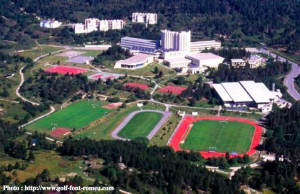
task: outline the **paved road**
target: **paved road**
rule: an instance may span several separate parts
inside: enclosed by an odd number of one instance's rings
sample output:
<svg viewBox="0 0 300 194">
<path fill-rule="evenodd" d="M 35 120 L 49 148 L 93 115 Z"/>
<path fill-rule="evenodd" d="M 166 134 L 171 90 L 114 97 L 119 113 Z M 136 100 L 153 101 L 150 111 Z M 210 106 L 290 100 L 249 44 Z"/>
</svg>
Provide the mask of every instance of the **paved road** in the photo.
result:
<svg viewBox="0 0 300 194">
<path fill-rule="evenodd" d="M 294 62 L 280 56 L 278 56 L 278 60 L 282 62 L 287 62 L 291 64 L 292 66 L 292 68 L 290 72 L 286 77 L 284 81 L 284 85 L 288 88 L 288 93 L 296 100 L 300 100 L 300 95 L 296 89 L 295 90 L 294 80 L 300 73 L 300 69 L 299 64 L 295 63 Z M 276 58 L 277 55 L 268 51 L 264 49 L 260 49 L 260 52 L 263 53 L 267 54 L 275 58 Z"/>
<path fill-rule="evenodd" d="M 129 139 L 128 139 L 120 137 L 117 135 L 127 124 L 136 114 L 144 112 L 155 112 L 160 113 L 164 115 L 163 117 L 153 129 L 147 136 L 147 137 L 150 141 L 153 137 L 162 126 L 167 120 L 171 114 L 172 113 L 166 112 L 155 110 L 139 110 L 141 111 L 136 111 L 129 114 L 123 122 L 113 131 L 111 135 L 114 139 L 125 140 L 131 140 Z"/>
</svg>

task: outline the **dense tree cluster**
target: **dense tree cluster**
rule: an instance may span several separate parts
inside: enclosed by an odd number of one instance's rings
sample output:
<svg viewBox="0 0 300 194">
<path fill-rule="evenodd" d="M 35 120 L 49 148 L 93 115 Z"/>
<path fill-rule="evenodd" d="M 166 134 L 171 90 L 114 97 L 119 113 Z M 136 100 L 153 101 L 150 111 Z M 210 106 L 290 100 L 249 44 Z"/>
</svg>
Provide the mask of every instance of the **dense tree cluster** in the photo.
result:
<svg viewBox="0 0 300 194">
<path fill-rule="evenodd" d="M 241 170 L 237 171 L 235 175 L 232 179 L 232 181 L 236 181 L 240 182 L 240 184 L 244 185 L 248 185 L 252 188 L 259 190 L 264 188 L 268 188 L 277 193 L 294 193 L 292 194 L 300 193 L 300 189 L 297 183 L 298 178 L 300 175 L 300 169 L 298 164 L 293 162 L 292 163 L 287 161 L 282 162 L 276 161 L 269 161 L 262 164 L 261 168 L 257 170 L 253 170 L 253 169 L 249 167 L 243 168 Z"/>
<path fill-rule="evenodd" d="M 122 186 L 122 187 L 126 186 L 126 182 L 130 182 L 128 186 L 143 193 L 142 183 L 149 185 L 161 191 L 164 191 L 168 193 L 179 193 L 189 187 L 191 187 L 194 191 L 199 190 L 211 191 L 211 193 L 238 193 L 238 186 L 231 182 L 226 178 L 219 174 L 211 172 L 202 167 L 194 165 L 190 163 L 191 160 L 198 161 L 203 159 L 199 154 L 193 152 L 189 153 L 181 152 L 177 154 L 170 147 L 147 147 L 147 145 L 133 141 L 129 142 L 123 141 L 96 141 L 88 139 L 75 140 L 73 139 L 67 139 L 59 149 L 60 152 L 64 155 L 80 156 L 83 155 L 96 155 L 96 156 L 104 159 L 107 164 L 113 163 L 116 164 L 120 162 L 120 156 L 122 161 L 126 166 L 134 168 L 142 172 L 132 176 L 131 180 L 123 181 L 127 179 L 125 174 L 121 172 L 116 172 L 116 167 L 110 167 L 101 172 L 106 175 L 115 187 Z"/>
<path fill-rule="evenodd" d="M 131 56 L 130 51 L 128 50 L 123 49 L 121 46 L 117 45 L 114 45 L 108 49 L 100 54 L 93 60 L 93 64 L 97 65 L 102 64 L 103 64 L 103 62 L 107 60 L 108 61 L 115 61 L 128 58 Z"/>
<path fill-rule="evenodd" d="M 300 101 L 297 101 L 289 110 L 288 108 L 280 109 L 275 109 L 272 113 L 268 115 L 267 120 L 267 124 L 268 128 L 267 137 L 266 141 L 264 143 L 264 147 L 267 151 L 274 152 L 280 156 L 281 154 L 285 157 L 296 161 L 300 159 L 300 105 Z"/>
<path fill-rule="evenodd" d="M 251 53 L 246 51 L 245 48 L 241 48 L 235 49 L 230 47 L 228 48 L 224 48 L 216 50 L 214 49 L 205 50 L 202 52 L 208 52 L 216 54 L 225 58 L 224 61 L 228 63 L 232 62 L 231 61 L 231 59 L 235 59 L 248 58 L 250 57 Z"/>
<path fill-rule="evenodd" d="M 239 0 L 235 1 L 229 0 L 216 1 L 206 0 L 193 0 L 189 1 L 167 0 L 162 1 L 158 0 L 129 0 L 125 3 L 121 0 L 111 0 L 107 1 L 99 0 L 71 0 L 62 2 L 58 1 L 46 0 L 42 3 L 38 0 L 12 0 L 17 8 L 23 7 L 27 13 L 34 13 L 42 17 L 55 18 L 62 20 L 76 22 L 80 22 L 74 14 L 80 11 L 84 11 L 90 13 L 90 17 L 96 17 L 102 19 L 108 19 L 117 18 L 121 19 L 130 18 L 132 12 L 150 12 L 159 13 L 159 28 L 170 28 L 174 30 L 181 30 L 190 29 L 196 32 L 194 38 L 211 37 L 217 34 L 226 36 L 237 41 L 248 36 L 259 36 L 257 41 L 264 41 L 267 36 L 270 44 L 274 45 L 279 44 L 288 45 L 288 49 L 294 51 L 299 49 L 299 38 L 300 34 L 299 25 L 297 14 L 300 10 L 299 1 L 290 0 L 286 1 L 275 0 L 271 2 L 267 0 Z M 250 43 L 254 39 L 244 39 Z M 153 30 L 154 34 L 159 33 L 159 30 Z M 138 32 L 136 29 L 131 32 Z M 80 35 L 79 37 L 85 37 Z"/>
<path fill-rule="evenodd" d="M 89 91 L 100 90 L 100 86 L 104 86 L 101 80 L 94 82 L 89 82 L 86 76 L 78 74 L 78 75 L 68 75 L 61 76 L 57 74 L 51 74 L 43 72 L 39 72 L 35 77 L 31 77 L 27 79 L 24 83 L 21 88 L 21 92 L 28 96 L 33 96 L 37 98 L 41 98 L 43 103 L 44 102 L 62 103 L 65 99 L 70 98 L 75 94 L 80 91 L 89 92 Z M 110 85 L 110 82 L 106 83 Z"/>
</svg>

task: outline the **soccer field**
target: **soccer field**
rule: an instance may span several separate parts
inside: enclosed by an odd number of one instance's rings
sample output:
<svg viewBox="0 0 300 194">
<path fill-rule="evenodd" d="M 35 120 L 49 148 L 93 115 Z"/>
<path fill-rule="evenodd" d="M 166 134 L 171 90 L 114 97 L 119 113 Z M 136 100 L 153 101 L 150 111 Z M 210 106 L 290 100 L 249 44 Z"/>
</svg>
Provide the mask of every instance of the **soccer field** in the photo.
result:
<svg viewBox="0 0 300 194">
<path fill-rule="evenodd" d="M 147 137 L 147 136 L 153 129 L 163 117 L 163 114 L 159 113 L 151 112 L 143 112 L 135 115 L 127 124 L 118 134 L 119 136 L 124 138 L 133 139 L 139 137 Z"/>
<path fill-rule="evenodd" d="M 36 130 L 40 132 L 44 130 L 45 131 L 51 131 L 54 126 L 59 127 L 68 128 L 72 130 L 73 128 L 78 129 L 83 127 L 108 113 L 114 111 L 106 109 L 100 107 L 106 104 L 98 101 L 89 101 L 85 100 L 72 104 L 66 108 L 58 111 L 48 116 L 29 125 L 26 128 L 30 130 Z"/>
<path fill-rule="evenodd" d="M 180 144 L 180 148 L 186 150 L 205 151 L 209 151 L 209 147 L 216 147 L 216 152 L 236 152 L 240 154 L 245 153 L 249 150 L 252 140 L 254 134 L 255 128 L 254 126 L 246 123 L 234 121 L 227 121 L 227 123 L 213 120 L 203 120 L 193 123 L 193 126 L 183 144 Z"/>
</svg>

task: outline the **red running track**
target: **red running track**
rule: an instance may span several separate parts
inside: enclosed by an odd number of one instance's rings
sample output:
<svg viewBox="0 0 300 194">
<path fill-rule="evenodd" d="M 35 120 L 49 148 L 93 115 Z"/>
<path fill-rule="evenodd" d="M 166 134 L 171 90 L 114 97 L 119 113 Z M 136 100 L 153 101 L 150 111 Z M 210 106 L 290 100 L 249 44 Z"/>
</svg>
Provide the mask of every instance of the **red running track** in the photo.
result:
<svg viewBox="0 0 300 194">
<path fill-rule="evenodd" d="M 166 86 L 158 90 L 158 92 L 165 93 L 170 93 L 179 95 L 180 94 L 185 90 L 187 89 L 186 87 L 182 87 L 174 86 L 168 85 L 170 86 Z"/>
<path fill-rule="evenodd" d="M 52 73 L 67 74 L 78 74 L 83 73 L 89 71 L 86 69 L 76 68 L 72 67 L 62 66 L 55 66 L 57 67 L 52 67 L 44 71 L 47 72 Z"/>
<path fill-rule="evenodd" d="M 259 145 L 260 139 L 262 132 L 262 127 L 260 126 L 255 122 L 248 120 L 239 118 L 225 117 L 202 117 L 194 118 L 191 116 L 185 116 L 178 129 L 171 140 L 170 145 L 175 151 L 178 151 L 183 150 L 179 147 L 180 141 L 181 141 L 183 136 L 191 123 L 196 122 L 200 120 L 218 120 L 231 121 L 235 121 L 244 122 L 252 125 L 256 128 L 254 134 L 250 148 L 246 154 L 248 155 L 252 155 L 256 152 L 255 148 Z M 206 151 L 200 151 L 201 155 L 205 158 L 215 157 L 219 157 L 221 156 L 225 157 L 226 153 L 222 152 L 218 152 L 210 153 Z M 241 156 L 241 157 L 245 154 L 240 154 L 236 155 L 232 155 L 232 157 Z M 190 150 L 185 150 L 188 151 Z"/>
<path fill-rule="evenodd" d="M 145 84 L 133 83 L 126 83 L 122 86 L 132 88 L 140 88 L 142 90 L 146 90 L 150 87 L 149 86 Z"/>
</svg>

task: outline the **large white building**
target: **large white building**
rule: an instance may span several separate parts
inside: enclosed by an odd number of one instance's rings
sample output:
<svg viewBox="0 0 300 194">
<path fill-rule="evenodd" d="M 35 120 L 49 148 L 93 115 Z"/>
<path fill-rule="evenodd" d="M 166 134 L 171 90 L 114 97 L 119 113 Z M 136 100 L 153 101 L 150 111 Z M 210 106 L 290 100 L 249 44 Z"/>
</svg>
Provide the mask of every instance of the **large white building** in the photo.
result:
<svg viewBox="0 0 300 194">
<path fill-rule="evenodd" d="M 151 54 L 155 54 L 159 48 L 159 41 L 155 40 L 151 40 L 138 38 L 128 37 L 125 37 L 121 38 L 121 47 L 124 48 L 129 49 L 132 51 L 137 51 L 143 53 Z"/>
<path fill-rule="evenodd" d="M 89 19 L 85 19 L 85 23 L 84 24 L 78 23 L 73 25 L 74 32 L 77 34 L 84 33 L 89 33 L 95 31 L 107 31 L 111 29 L 112 30 L 119 30 L 123 29 L 124 25 L 124 21 L 122 20 L 100 20 L 96 18 L 87 18 Z"/>
<path fill-rule="evenodd" d="M 180 32 L 176 31 L 162 30 L 161 33 L 161 47 L 164 52 L 173 51 L 185 51 L 189 52 L 190 51 L 191 39 L 191 31 L 182 31 Z"/>
<path fill-rule="evenodd" d="M 217 50 L 221 48 L 221 42 L 213 40 L 209 40 L 211 41 L 203 41 L 191 42 L 190 50 L 193 52 L 198 51 L 202 51 L 206 49 L 215 49 Z"/>
<path fill-rule="evenodd" d="M 62 22 L 60 22 L 56 20 L 42 20 L 40 23 L 40 27 L 45 28 L 59 28 L 57 27 L 61 26 Z"/>
<path fill-rule="evenodd" d="M 238 109 L 242 110 L 248 107 L 254 107 L 264 112 L 268 112 L 272 110 L 272 105 L 274 101 L 275 97 L 273 93 L 262 83 L 256 83 L 253 81 L 241 81 L 239 82 L 231 82 L 216 84 L 212 84 L 215 90 L 226 107 L 230 109 Z"/>
<path fill-rule="evenodd" d="M 151 13 L 140 13 L 136 12 L 132 14 L 132 22 L 135 23 L 140 23 L 153 24 L 157 24 L 157 14 Z"/>
<path fill-rule="evenodd" d="M 114 68 L 125 69 L 129 69 L 133 70 L 138 69 L 144 67 L 150 63 L 153 62 L 153 57 L 152 55 L 142 54 L 137 54 L 139 55 L 135 55 L 127 59 L 123 60 L 121 60 L 117 61 L 114 67 Z"/>
<path fill-rule="evenodd" d="M 192 54 L 186 55 L 186 58 L 191 60 L 193 65 L 199 66 L 200 67 L 204 70 L 208 68 L 218 68 L 219 64 L 221 64 L 224 60 L 224 58 L 219 56 L 212 53 L 198 53 L 196 54 Z"/>
</svg>

